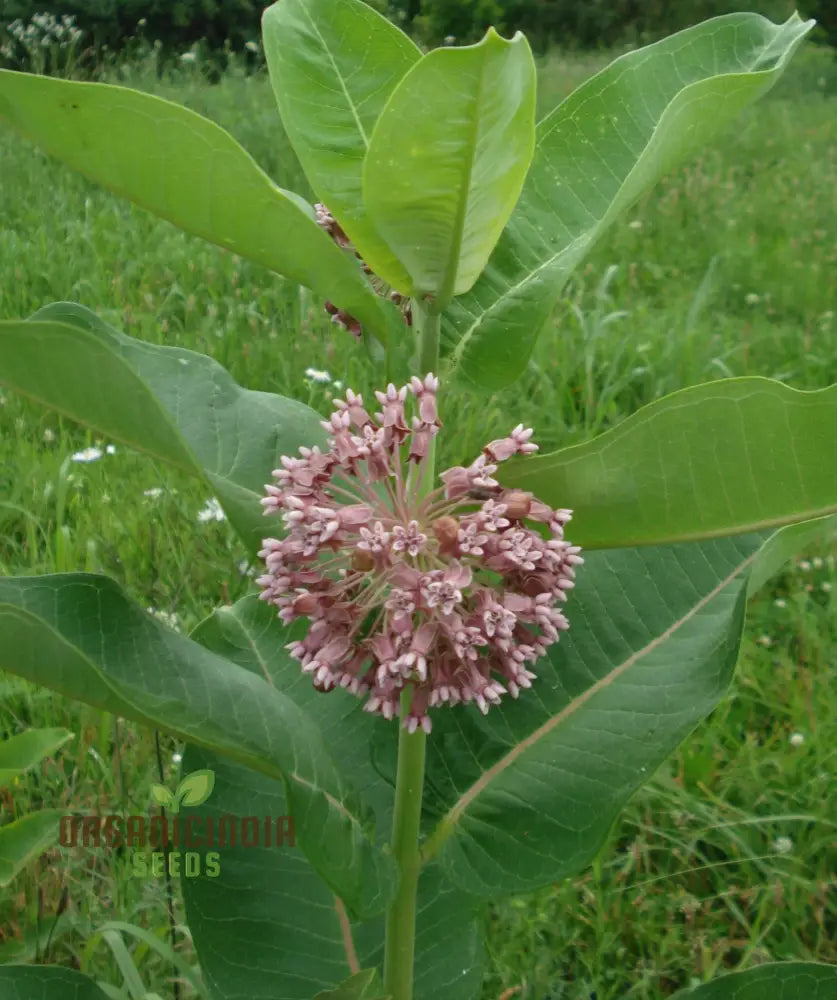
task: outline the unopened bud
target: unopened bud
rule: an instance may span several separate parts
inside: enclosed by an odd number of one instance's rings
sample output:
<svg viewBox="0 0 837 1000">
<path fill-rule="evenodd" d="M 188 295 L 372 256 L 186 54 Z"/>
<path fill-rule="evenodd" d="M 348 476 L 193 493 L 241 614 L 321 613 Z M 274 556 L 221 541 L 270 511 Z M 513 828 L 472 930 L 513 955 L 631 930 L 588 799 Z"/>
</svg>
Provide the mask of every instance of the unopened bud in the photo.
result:
<svg viewBox="0 0 837 1000">
<path fill-rule="evenodd" d="M 353 554 L 351 562 L 351 566 L 353 570 L 363 572 L 371 571 L 374 567 L 374 561 L 370 553 L 362 550 L 356 549 Z"/>
<path fill-rule="evenodd" d="M 501 495 L 498 501 L 506 506 L 505 516 L 512 520 L 519 520 L 526 517 L 529 513 L 531 506 L 532 494 L 521 491 L 510 491 Z"/>
<path fill-rule="evenodd" d="M 451 516 L 444 516 L 437 519 L 433 524 L 433 531 L 439 543 L 439 549 L 441 554 L 453 554 L 456 550 L 460 525 L 458 520 Z"/>
</svg>

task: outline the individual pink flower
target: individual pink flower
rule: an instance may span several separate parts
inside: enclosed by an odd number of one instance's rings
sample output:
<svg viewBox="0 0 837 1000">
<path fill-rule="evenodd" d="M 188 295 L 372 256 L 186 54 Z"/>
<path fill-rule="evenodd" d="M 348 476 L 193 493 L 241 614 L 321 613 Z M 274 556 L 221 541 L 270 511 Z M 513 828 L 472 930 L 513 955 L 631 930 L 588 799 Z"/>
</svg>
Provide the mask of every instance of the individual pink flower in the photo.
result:
<svg viewBox="0 0 837 1000">
<path fill-rule="evenodd" d="M 267 515 L 281 515 L 286 531 L 283 538 L 266 538 L 260 553 L 267 571 L 258 579 L 262 599 L 276 606 L 284 623 L 305 617 L 311 623 L 306 636 L 288 647 L 318 689 L 327 691 L 339 686 L 367 699 L 364 707 L 389 719 L 400 713 L 401 695 L 409 689 L 411 706 L 402 724 L 410 731 L 432 729 L 428 709 L 473 701 L 484 714 L 507 693 L 516 698 L 536 677 L 532 667 L 570 625 L 560 609 L 573 585 L 581 551 L 563 537 L 571 511 L 549 507 L 525 491 L 502 488 L 494 477 L 500 462 L 536 451 L 531 430 L 517 426 L 508 437 L 492 441 L 471 464 L 441 473 L 441 487 L 429 482 L 428 445 L 440 429 L 436 397 L 439 381 L 431 374 L 375 394 L 380 409 L 371 415 L 361 396 L 349 391 L 323 426 L 330 434 L 328 450 L 301 448 L 299 457 L 284 456 L 262 503 Z"/>
</svg>

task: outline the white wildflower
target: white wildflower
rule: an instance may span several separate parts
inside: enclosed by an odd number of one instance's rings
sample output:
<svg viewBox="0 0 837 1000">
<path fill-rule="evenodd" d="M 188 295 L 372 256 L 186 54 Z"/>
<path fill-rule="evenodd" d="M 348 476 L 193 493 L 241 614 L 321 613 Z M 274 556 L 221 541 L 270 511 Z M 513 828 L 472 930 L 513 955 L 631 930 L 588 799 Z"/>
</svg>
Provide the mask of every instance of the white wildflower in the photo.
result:
<svg viewBox="0 0 837 1000">
<path fill-rule="evenodd" d="M 773 846 L 774 851 L 779 854 L 789 854 L 793 849 L 794 845 L 792 839 L 787 836 L 780 836 L 775 839 Z"/>
<path fill-rule="evenodd" d="M 308 379 L 321 384 L 326 384 L 332 381 L 329 371 L 321 370 L 313 368 L 307 368 L 304 373 Z"/>
<path fill-rule="evenodd" d="M 147 612 L 170 628 L 176 631 L 180 631 L 180 622 L 178 616 L 175 612 L 170 612 L 152 607 L 147 607 Z"/>
<path fill-rule="evenodd" d="M 780 598 L 774 601 L 774 605 L 778 608 L 783 609 L 787 607 L 787 600 Z"/>
<path fill-rule="evenodd" d="M 789 740 L 790 744 L 794 747 L 798 747 L 802 745 L 805 741 L 805 737 L 803 733 L 799 732 L 795 732 L 790 735 Z"/>
<path fill-rule="evenodd" d="M 164 491 L 161 487 L 153 487 L 143 491 L 143 495 L 151 499 L 157 499 L 162 496 Z"/>
<path fill-rule="evenodd" d="M 213 497 L 206 502 L 203 509 L 197 513 L 198 522 L 208 522 L 214 520 L 220 522 L 225 520 L 226 516 L 218 500 Z"/>
<path fill-rule="evenodd" d="M 71 456 L 71 460 L 75 462 L 87 463 L 99 460 L 103 454 L 102 450 L 96 447 L 89 447 L 81 451 L 75 453 Z"/>
</svg>

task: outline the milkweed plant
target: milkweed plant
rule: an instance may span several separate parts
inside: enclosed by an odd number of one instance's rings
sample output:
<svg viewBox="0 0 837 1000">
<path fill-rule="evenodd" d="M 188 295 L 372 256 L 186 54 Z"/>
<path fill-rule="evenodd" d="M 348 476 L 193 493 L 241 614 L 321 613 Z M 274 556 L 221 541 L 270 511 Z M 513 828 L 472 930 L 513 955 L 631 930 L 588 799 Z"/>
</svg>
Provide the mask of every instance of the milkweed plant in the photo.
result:
<svg viewBox="0 0 837 1000">
<path fill-rule="evenodd" d="M 520 377 L 572 271 L 611 223 L 664 174 L 707 142 L 775 83 L 813 23 L 794 16 L 779 26 L 753 13 L 723 16 L 621 56 L 536 122 L 536 70 L 528 42 L 489 31 L 478 44 L 424 52 L 362 0 L 280 0 L 263 13 L 263 45 L 282 123 L 318 203 L 278 187 L 219 125 L 179 105 L 126 88 L 0 72 L 1 123 L 102 185 L 179 226 L 312 290 L 374 373 L 375 395 L 346 390 L 327 419 L 296 400 L 242 388 L 209 356 L 131 339 L 82 306 L 61 302 L 0 324 L 0 381 L 99 432 L 204 479 L 260 568 L 251 596 L 217 609 L 186 638 L 133 603 L 113 580 L 86 572 L 0 579 L 0 665 L 4 670 L 186 740 L 184 772 L 212 773 L 215 784 L 201 815 L 293 816 L 298 850 L 220 848 L 221 877 L 182 879 L 188 924 L 209 994 L 217 1000 L 314 997 L 469 1000 L 479 994 L 484 965 L 483 912 L 488 901 L 574 876 L 593 860 L 622 805 L 721 698 L 734 670 L 747 598 L 800 547 L 837 527 L 837 387 L 806 393 L 758 376 L 714 381 L 661 398 L 590 441 L 540 455 L 535 432 L 509 411 L 507 433 L 447 470 L 436 467 L 437 443 L 458 433 L 450 386 L 479 400 Z M 817 963 L 779 962 L 728 975 L 688 993 L 697 1000 L 774 996 L 797 1000 L 835 996 L 837 972 Z M 69 968 L 0 966 L 0 993 L 15 1000 L 102 1000 L 100 986 Z"/>
</svg>

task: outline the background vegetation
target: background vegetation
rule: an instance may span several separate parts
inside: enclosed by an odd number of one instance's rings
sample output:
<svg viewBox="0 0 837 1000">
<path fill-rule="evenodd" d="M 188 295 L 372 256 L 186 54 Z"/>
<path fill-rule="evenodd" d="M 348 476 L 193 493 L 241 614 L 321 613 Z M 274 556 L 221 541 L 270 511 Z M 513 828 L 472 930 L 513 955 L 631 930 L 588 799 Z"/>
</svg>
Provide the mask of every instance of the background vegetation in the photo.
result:
<svg viewBox="0 0 837 1000">
<path fill-rule="evenodd" d="M 660 1000 L 691 981 L 772 958 L 837 961 L 834 853 L 837 639 L 834 553 L 817 549 L 776 580 L 753 602 L 736 683 L 723 703 L 636 797 L 588 875 L 491 908 L 489 969 L 484 996 L 576 1000 Z M 837 382 L 837 201 L 837 66 L 826 51 L 807 45 L 775 92 L 745 115 L 734 132 L 671 175 L 610 234 L 569 285 L 522 383 L 476 404 L 455 387 L 444 397 L 446 411 L 457 415 L 457 434 L 443 436 L 443 464 L 469 459 L 487 441 L 519 421 L 532 424 L 545 449 L 594 435 L 653 399 L 689 384 L 742 374 L 763 374 L 804 390 Z M 71 299 L 97 309 L 105 319 L 136 337 L 211 353 L 247 386 L 299 397 L 325 413 L 336 384 L 371 389 L 363 348 L 328 323 L 318 300 L 268 272 L 191 238 L 85 182 L 5 131 L 0 132 L 0 316 L 25 316 L 52 300 Z M 0 574 L 106 571 L 173 626 L 188 630 L 214 607 L 248 591 L 252 571 L 232 534 L 194 483 L 89 433 L 17 396 L 0 393 Z M 145 987 L 166 998 L 195 996 L 188 933 L 178 904 L 175 913 L 179 987 L 174 993 L 164 884 L 130 878 L 122 855 L 54 849 L 18 879 L 0 905 L 0 961 L 42 959 L 70 963 L 121 987 L 127 962 L 136 964 Z M 174 778 L 182 748 L 135 726 L 9 678 L 0 678 L 0 735 L 39 725 L 67 726 L 77 737 L 41 768 L 0 792 L 0 823 L 45 805 L 99 814 L 146 811 L 150 781 Z M 198 57 L 160 75 L 157 54 L 147 47 L 145 56 L 109 66 L 106 78 L 181 101 L 219 121 L 286 187 L 307 191 L 263 75 L 236 58 L 215 87 L 206 82 L 212 68 Z M 540 106 L 545 111 L 609 59 L 608 54 L 552 54 L 540 59 Z M 124 920 L 134 929 L 103 933 L 108 920 Z"/>
<path fill-rule="evenodd" d="M 821 26 L 813 37 L 837 47 L 837 5 L 831 0 L 753 0 L 745 6 L 730 0 L 491 0 L 371 0 L 373 5 L 424 43 L 435 45 L 450 37 L 460 44 L 477 40 L 490 24 L 507 35 L 522 29 L 534 47 L 543 52 L 551 45 L 598 50 L 618 44 L 644 44 L 705 19 L 745 8 L 781 22 L 798 6 L 803 16 L 816 18 Z M 252 69 L 261 63 L 258 53 L 261 13 L 268 4 L 263 0 L 6 0 L 0 10 L 0 63 L 25 66 L 31 59 L 32 45 L 48 50 L 51 58 L 57 59 L 49 24 L 60 26 L 69 20 L 80 33 L 73 54 L 87 72 L 94 74 L 115 54 L 134 56 L 139 48 L 158 43 L 163 58 L 172 59 L 196 47 L 205 62 L 211 57 L 214 67 L 225 67 L 230 51 L 245 55 Z M 11 24 L 20 28 L 10 36 L 5 31 Z M 21 37 L 21 32 L 34 25 L 28 38 Z"/>
</svg>

